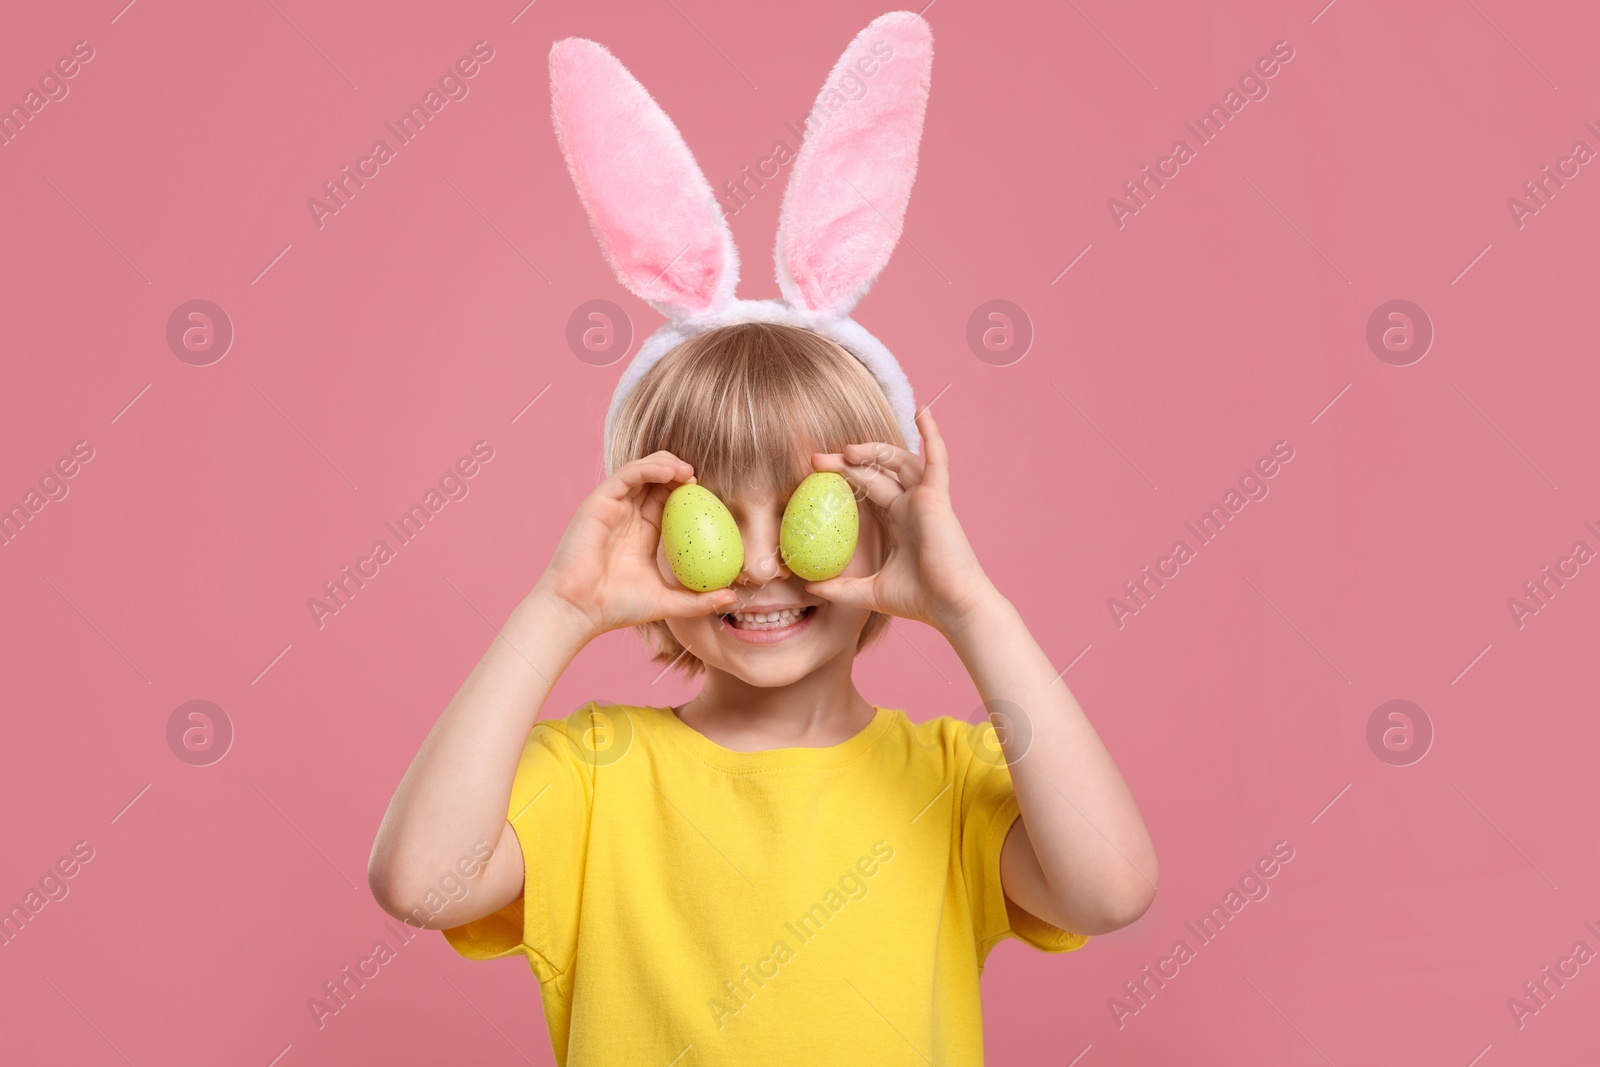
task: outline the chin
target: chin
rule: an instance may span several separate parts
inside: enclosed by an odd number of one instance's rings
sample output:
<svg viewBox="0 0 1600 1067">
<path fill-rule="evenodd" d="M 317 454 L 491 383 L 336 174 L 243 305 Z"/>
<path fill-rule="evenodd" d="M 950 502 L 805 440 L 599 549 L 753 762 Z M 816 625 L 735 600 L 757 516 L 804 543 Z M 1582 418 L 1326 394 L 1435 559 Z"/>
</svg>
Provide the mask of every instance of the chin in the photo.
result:
<svg viewBox="0 0 1600 1067">
<path fill-rule="evenodd" d="M 792 657 L 785 657 L 785 662 L 742 662 L 732 659 L 708 664 L 708 666 L 738 679 L 746 685 L 757 688 L 782 688 L 795 684 L 810 674 L 817 667 L 814 663 L 796 660 Z"/>
</svg>

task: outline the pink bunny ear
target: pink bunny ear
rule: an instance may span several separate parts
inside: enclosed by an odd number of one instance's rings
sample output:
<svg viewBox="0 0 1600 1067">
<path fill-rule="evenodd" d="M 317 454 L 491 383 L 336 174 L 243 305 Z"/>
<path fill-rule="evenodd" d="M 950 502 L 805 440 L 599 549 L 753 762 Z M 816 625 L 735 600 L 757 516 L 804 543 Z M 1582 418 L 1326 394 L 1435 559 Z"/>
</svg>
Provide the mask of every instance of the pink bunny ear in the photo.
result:
<svg viewBox="0 0 1600 1067">
<path fill-rule="evenodd" d="M 708 183 L 677 128 L 633 75 L 604 47 L 587 39 L 569 38 L 554 43 L 549 56 L 553 122 L 567 165 L 604 255 L 623 285 L 676 322 L 695 317 L 730 304 L 738 277 L 738 258 L 731 234 Z"/>
<path fill-rule="evenodd" d="M 882 14 L 857 35 L 834 67 L 812 109 L 801 148 L 785 190 L 776 251 L 778 285 L 790 305 L 839 317 L 845 317 L 875 281 L 898 241 L 914 178 L 931 76 L 932 48 L 931 29 L 919 15 L 905 11 Z"/>
</svg>

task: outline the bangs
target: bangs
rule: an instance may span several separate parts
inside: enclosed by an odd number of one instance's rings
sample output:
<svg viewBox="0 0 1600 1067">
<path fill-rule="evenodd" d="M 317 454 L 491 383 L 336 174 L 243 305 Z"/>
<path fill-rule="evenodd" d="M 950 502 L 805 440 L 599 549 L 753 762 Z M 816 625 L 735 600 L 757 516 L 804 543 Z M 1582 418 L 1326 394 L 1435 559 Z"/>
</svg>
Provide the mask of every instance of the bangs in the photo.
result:
<svg viewBox="0 0 1600 1067">
<path fill-rule="evenodd" d="M 880 441 L 906 447 L 883 392 L 864 365 L 837 344 L 809 330 L 767 323 L 743 323 L 706 331 L 671 350 L 645 374 L 620 411 L 607 450 L 607 473 L 634 459 L 665 449 L 692 465 L 698 482 L 726 501 L 745 493 L 785 496 L 812 472 L 811 452 L 840 452 L 849 443 Z"/>
</svg>

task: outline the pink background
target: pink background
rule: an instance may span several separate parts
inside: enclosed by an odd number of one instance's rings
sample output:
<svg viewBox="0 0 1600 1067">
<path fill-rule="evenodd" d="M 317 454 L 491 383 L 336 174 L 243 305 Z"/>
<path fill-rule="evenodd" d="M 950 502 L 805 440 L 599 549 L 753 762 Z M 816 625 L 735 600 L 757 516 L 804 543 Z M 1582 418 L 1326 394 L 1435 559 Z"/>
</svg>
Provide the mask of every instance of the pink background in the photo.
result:
<svg viewBox="0 0 1600 1067">
<path fill-rule="evenodd" d="M 1149 822 L 1162 862 L 1162 892 L 1140 923 L 1061 958 L 1003 944 L 984 979 L 992 1063 L 1571 1064 L 1600 1055 L 1600 963 L 1587 966 L 1519 1030 L 1505 1002 L 1600 923 L 1594 687 L 1600 575 L 1591 563 L 1519 630 L 1506 601 L 1600 523 L 1594 432 L 1593 281 L 1600 180 L 1586 168 L 1519 230 L 1505 202 L 1600 122 L 1600 14 L 1583 4 L 1306 2 L 985 4 L 948 0 L 930 9 L 937 57 L 920 173 L 899 252 L 856 315 L 897 353 L 950 440 L 957 510 L 999 587 L 1017 603 L 1116 756 Z M 622 364 L 590 366 L 566 346 L 567 316 L 588 299 L 624 306 L 640 340 L 660 319 L 611 280 L 579 208 L 548 123 L 547 49 L 567 34 L 601 40 L 658 96 L 716 185 L 791 136 L 840 51 L 883 6 L 837 2 L 771 9 L 719 0 L 594 5 L 213 3 L 28 4 L 0 39 L 0 101 L 17 100 L 78 39 L 96 56 L 0 155 L 5 220 L 0 504 L 10 506 L 80 439 L 96 454 L 0 555 L 5 624 L 0 903 L 10 905 L 80 839 L 96 854 L 0 955 L 0 1060 L 84 1064 L 551 1063 L 534 980 L 520 960 L 469 964 L 432 933 L 411 944 L 319 1033 L 305 1001 L 387 932 L 364 883 L 365 860 L 389 794 L 435 717 L 543 566 L 571 511 L 599 478 L 599 423 Z M 899 623 L 857 671 L 868 699 L 923 717 L 970 714 L 978 698 L 949 647 L 932 630 Z M 479 39 L 496 54 L 413 143 L 319 230 L 305 203 Z M 1280 39 L 1296 51 L 1269 87 L 1120 231 L 1105 204 Z M 1296 450 L 1270 487 L 1120 630 L 1106 604 L 1279 439 Z M 480 439 L 496 457 L 347 607 L 318 630 L 305 604 Z M 1280 839 L 1296 850 L 1270 888 L 1120 1029 L 1107 1005 Z M 648 662 L 631 631 L 599 640 L 560 682 L 548 715 L 593 698 L 665 705 L 692 691 Z M 1402 368 L 1378 360 L 1364 338 L 1369 314 L 1396 297 L 1419 303 L 1437 332 L 1426 358 Z M 197 297 L 217 302 L 237 330 L 230 352 L 208 367 L 179 361 L 164 335 L 173 309 Z M 1037 331 L 1031 351 L 1007 367 L 981 362 L 964 340 L 970 314 L 991 298 L 1016 302 Z M 192 698 L 219 704 L 237 731 L 226 759 L 191 767 L 167 748 L 167 718 Z M 1393 767 L 1367 747 L 1367 718 L 1391 698 L 1418 703 L 1436 734 L 1424 760 Z M 776 295 L 769 259 L 781 190 L 772 184 L 733 219 L 749 298 Z"/>
</svg>

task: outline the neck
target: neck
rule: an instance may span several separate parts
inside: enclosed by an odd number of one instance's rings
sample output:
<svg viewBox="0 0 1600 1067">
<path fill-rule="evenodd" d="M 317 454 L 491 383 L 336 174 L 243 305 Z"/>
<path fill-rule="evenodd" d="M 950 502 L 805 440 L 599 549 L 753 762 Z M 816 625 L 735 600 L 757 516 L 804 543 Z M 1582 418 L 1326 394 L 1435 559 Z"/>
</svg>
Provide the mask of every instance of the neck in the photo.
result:
<svg viewBox="0 0 1600 1067">
<path fill-rule="evenodd" d="M 753 685 L 735 675 L 707 666 L 705 684 L 694 698 L 679 708 L 680 717 L 702 732 L 759 745 L 764 737 L 780 741 L 827 745 L 848 739 L 870 722 L 874 712 L 871 704 L 856 690 L 851 673 L 855 651 L 852 647 L 795 682 L 782 686 L 765 687 Z"/>
</svg>

